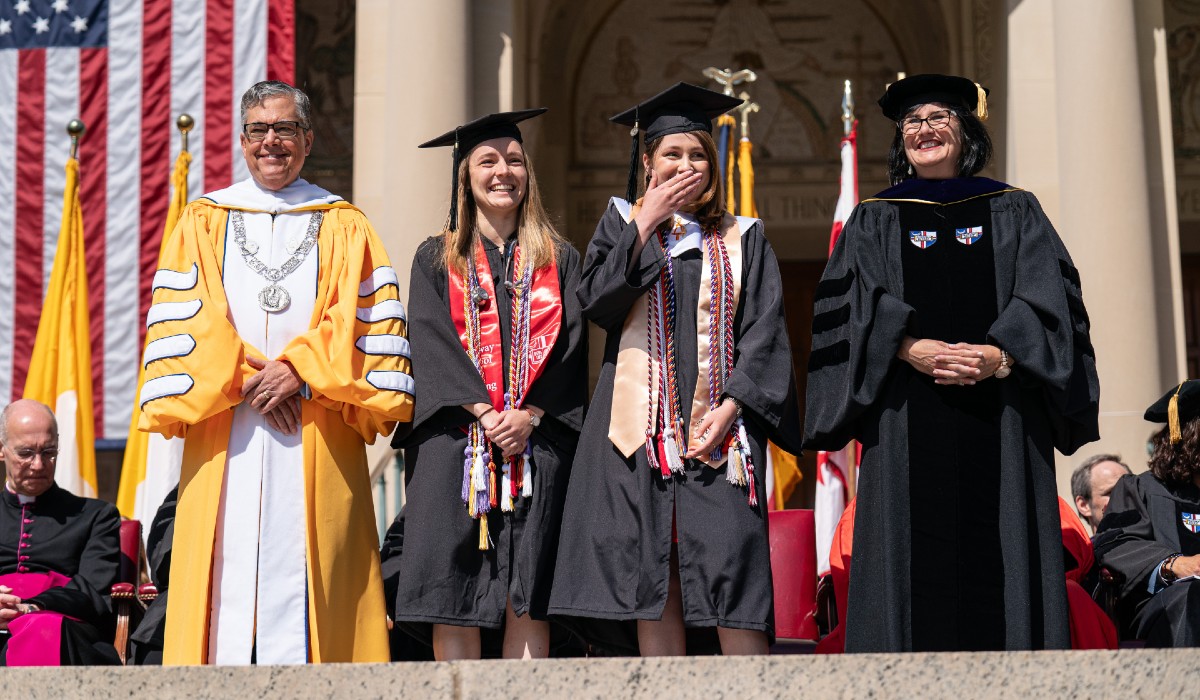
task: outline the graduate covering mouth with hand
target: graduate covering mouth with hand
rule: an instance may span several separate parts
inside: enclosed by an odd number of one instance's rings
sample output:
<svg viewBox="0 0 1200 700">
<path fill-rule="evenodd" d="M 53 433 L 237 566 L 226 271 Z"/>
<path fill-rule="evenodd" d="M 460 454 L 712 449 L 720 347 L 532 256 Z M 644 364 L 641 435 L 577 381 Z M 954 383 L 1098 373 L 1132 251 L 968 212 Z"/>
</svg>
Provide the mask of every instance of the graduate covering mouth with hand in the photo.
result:
<svg viewBox="0 0 1200 700">
<path fill-rule="evenodd" d="M 1053 450 L 1069 454 L 1098 437 L 1098 382 L 1079 276 L 1066 249 L 1032 193 L 978 175 L 990 159 L 991 143 L 984 125 L 987 91 L 963 77 L 919 74 L 893 83 L 878 103 L 896 130 L 888 164 L 892 187 L 856 206 L 837 243 L 816 292 L 804 447 L 837 451 L 853 438 L 863 443 L 846 620 L 846 652 L 865 652 L 1070 648 L 1070 639 Z"/>
<path fill-rule="evenodd" d="M 682 82 L 611 120 L 634 129 L 630 180 L 625 199 L 612 198 L 587 249 L 579 294 L 584 314 L 606 332 L 604 362 L 583 429 L 569 487 L 550 609 L 594 644 L 623 653 L 678 655 L 705 642 L 727 654 L 763 654 L 774 635 L 773 598 L 767 531 L 764 451 L 769 437 L 786 449 L 798 450 L 796 399 L 778 266 L 760 220 L 727 214 L 710 121 L 741 101 Z M 646 152 L 638 161 L 637 134 L 645 130 Z M 639 178 L 646 191 L 635 202 Z"/>
<path fill-rule="evenodd" d="M 421 146 L 454 148 L 451 209 L 444 231 L 420 244 L 413 262 L 409 296 L 414 370 L 420 386 L 411 432 L 398 434 L 393 444 L 405 450 L 407 502 L 393 529 L 406 535 L 399 555 L 395 617 L 402 629 L 431 644 L 437 660 L 478 658 L 502 628 L 502 655 L 507 658 L 547 657 L 551 632 L 546 617 L 563 497 L 586 398 L 586 331 L 575 295 L 579 274 L 579 253 L 556 233 L 544 209 L 518 124 L 546 111 L 534 109 L 483 116 Z"/>
</svg>

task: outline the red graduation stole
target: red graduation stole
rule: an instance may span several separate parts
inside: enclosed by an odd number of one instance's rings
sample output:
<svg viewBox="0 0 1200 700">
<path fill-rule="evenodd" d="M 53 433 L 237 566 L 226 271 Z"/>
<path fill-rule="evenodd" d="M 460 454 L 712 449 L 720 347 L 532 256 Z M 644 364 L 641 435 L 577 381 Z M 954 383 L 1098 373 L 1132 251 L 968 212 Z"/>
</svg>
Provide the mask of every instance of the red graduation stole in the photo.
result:
<svg viewBox="0 0 1200 700">
<path fill-rule="evenodd" d="M 562 311 L 561 294 L 556 266 L 546 265 L 531 272 L 523 266 L 519 244 L 515 250 L 511 339 L 507 377 L 503 363 L 502 343 L 494 282 L 481 241 L 477 241 L 470 269 L 466 277 L 454 270 L 448 272 L 451 316 L 461 343 L 482 378 L 492 406 L 497 412 L 522 407 L 529 388 L 543 370 L 561 328 Z M 471 518 L 480 520 L 480 549 L 488 549 L 486 514 L 499 504 L 504 511 L 512 511 L 516 498 L 532 496 L 530 451 L 510 457 L 504 464 L 502 481 L 499 485 L 489 442 L 479 421 L 474 421 L 468 428 L 468 450 L 465 456 L 462 497 Z"/>
<path fill-rule="evenodd" d="M 518 353 L 527 357 L 527 368 L 518 387 L 506 387 L 505 382 L 499 318 L 494 282 L 481 241 L 477 243 L 474 258 L 475 282 L 488 295 L 481 306 L 471 301 L 471 281 L 455 270 L 449 270 L 449 290 L 451 315 L 463 348 L 475 363 L 487 390 L 492 407 L 499 412 L 505 410 L 504 394 L 506 389 L 516 395 L 511 397 L 512 408 L 520 407 L 529 388 L 544 369 L 545 363 L 561 329 L 562 312 L 561 291 L 555 265 L 546 265 L 533 271 L 528 324 L 529 333 L 527 346 Z M 478 350 L 473 353 L 468 303 L 475 307 L 478 319 Z M 513 341 L 510 356 L 517 355 L 518 314 L 513 313 Z M 517 265 L 513 275 L 518 276 L 521 259 L 519 245 L 516 254 Z"/>
</svg>

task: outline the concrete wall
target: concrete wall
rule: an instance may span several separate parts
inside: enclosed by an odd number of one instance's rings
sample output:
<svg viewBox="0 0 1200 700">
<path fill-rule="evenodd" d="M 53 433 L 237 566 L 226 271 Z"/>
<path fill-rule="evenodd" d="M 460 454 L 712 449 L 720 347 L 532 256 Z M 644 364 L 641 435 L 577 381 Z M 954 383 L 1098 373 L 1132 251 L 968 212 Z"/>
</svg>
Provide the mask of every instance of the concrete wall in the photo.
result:
<svg viewBox="0 0 1200 700">
<path fill-rule="evenodd" d="M 235 698 L 459 698 L 500 699 L 677 698 L 735 699 L 766 698 L 1013 698 L 1085 698 L 1188 697 L 1200 683 L 1200 650 L 1158 651 L 1132 650 L 1116 652 L 1037 652 L 830 656 L 720 657 L 556 660 L 532 662 L 503 661 L 243 668 L 126 668 L 6 669 L 3 673 L 5 696 L 33 700 L 85 697 L 192 698 L 196 700 Z"/>
</svg>

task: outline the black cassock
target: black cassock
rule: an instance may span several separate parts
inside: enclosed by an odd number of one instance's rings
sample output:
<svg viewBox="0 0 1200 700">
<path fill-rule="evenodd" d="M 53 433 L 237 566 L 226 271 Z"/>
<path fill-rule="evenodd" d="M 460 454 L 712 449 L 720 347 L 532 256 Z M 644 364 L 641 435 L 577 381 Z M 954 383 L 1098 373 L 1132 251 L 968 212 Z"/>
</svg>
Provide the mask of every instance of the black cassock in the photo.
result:
<svg viewBox="0 0 1200 700">
<path fill-rule="evenodd" d="M 695 460 L 686 460 L 686 475 L 665 479 L 649 466 L 642 448 L 626 459 L 608 438 L 617 358 L 622 327 L 634 303 L 654 285 L 666 260 L 659 245 L 651 241 L 635 259 L 631 256 L 639 231 L 610 203 L 588 248 L 579 293 L 585 315 L 606 332 L 603 364 L 580 439 L 568 493 L 550 611 L 595 644 L 620 653 L 637 653 L 635 620 L 658 620 L 666 604 L 673 517 L 676 525 L 684 620 L 688 628 L 706 628 L 689 635 L 690 650 L 712 647 L 714 626 L 762 631 L 774 637 L 773 595 L 766 511 L 765 454 L 768 437 L 789 451 L 799 451 L 798 409 L 778 264 L 759 220 L 748 226 L 742 236 L 742 288 L 734 323 L 734 366 L 724 392 L 741 401 L 751 449 L 759 505 L 748 506 L 746 489 L 726 482 L 726 465 L 715 470 Z M 674 262 L 676 297 L 675 349 L 683 423 L 687 426 L 697 375 L 696 310 L 704 257 L 699 249 L 681 252 Z"/>
<path fill-rule="evenodd" d="M 412 267 L 408 313 L 416 398 L 413 423 L 396 436 L 392 445 L 404 448 L 406 504 L 393 530 L 404 533 L 403 547 L 386 544 L 382 554 L 395 591 L 395 618 L 405 630 L 427 642 L 430 638 L 429 622 L 496 629 L 502 626 L 507 599 L 517 614 L 545 620 L 566 485 L 586 401 L 586 330 L 574 292 L 579 276 L 579 253 L 567 244 L 559 245 L 556 255 L 562 303 L 561 331 L 541 374 L 530 387 L 525 403 L 545 410 L 540 426 L 532 431 L 533 497 L 520 499 L 511 514 L 494 507 L 488 517 L 491 550 L 478 550 L 479 523 L 468 515 L 461 498 L 466 429 L 474 419 L 462 406 L 490 402 L 484 383 L 461 344 L 450 314 L 447 272 L 441 262 L 442 238 L 433 236 L 418 248 Z M 504 251 L 485 239 L 483 245 L 494 280 L 501 335 L 507 369 L 511 324 L 511 296 L 502 281 L 512 279 L 511 245 Z"/>
<path fill-rule="evenodd" d="M 1200 489 L 1193 484 L 1166 485 L 1148 472 L 1137 475 L 1123 477 L 1114 488 L 1094 542 L 1098 563 L 1123 575 L 1117 614 L 1124 635 L 1143 640 L 1151 647 L 1200 647 L 1200 580 L 1180 581 L 1164 588 L 1160 581 L 1155 581 L 1157 590 L 1152 596 L 1149 591 L 1150 577 L 1157 577 L 1158 566 L 1171 554 L 1200 555 Z"/>
<path fill-rule="evenodd" d="M 816 291 L 807 398 L 805 448 L 835 450 L 854 437 L 863 444 L 847 614 L 847 652 L 1069 648 L 1070 642 L 1053 449 L 1069 454 L 1097 437 L 1098 379 L 1078 274 L 1063 244 L 1032 194 L 981 177 L 940 181 L 910 180 L 865 201 L 853 210 Z M 895 356 L 905 336 L 999 346 L 1016 361 L 1006 379 L 989 378 L 973 386 L 940 386 Z"/>
<path fill-rule="evenodd" d="M 114 505 L 95 499 L 78 497 L 54 485 L 25 508 L 16 495 L 0 487 L 0 574 L 56 572 L 71 579 L 68 583 L 23 601 L 75 619 L 63 620 L 61 658 L 62 665 L 104 665 L 121 663 L 113 646 L 115 619 L 110 607 L 109 590 L 119 574 L 119 515 Z M 4 664 L 9 635 L 0 633 L 0 665 Z"/>
</svg>

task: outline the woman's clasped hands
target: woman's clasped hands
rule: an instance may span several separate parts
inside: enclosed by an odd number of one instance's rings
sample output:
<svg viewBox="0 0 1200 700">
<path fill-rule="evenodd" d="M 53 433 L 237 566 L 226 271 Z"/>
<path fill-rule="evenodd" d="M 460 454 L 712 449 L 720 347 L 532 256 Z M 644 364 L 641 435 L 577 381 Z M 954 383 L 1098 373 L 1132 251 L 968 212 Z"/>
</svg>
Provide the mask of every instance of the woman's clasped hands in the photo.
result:
<svg viewBox="0 0 1200 700">
<path fill-rule="evenodd" d="M 533 429 L 531 412 L 523 408 L 519 408 L 501 411 L 488 407 L 478 418 L 489 440 L 501 449 L 505 458 L 523 453 Z"/>
<path fill-rule="evenodd" d="M 906 337 L 897 354 L 898 358 L 907 362 L 918 371 L 934 378 L 938 385 L 972 385 L 995 374 L 1001 363 L 1002 352 L 999 348 L 987 344 L 949 343 L 938 340 Z M 1009 365 L 1013 361 L 1009 356 Z"/>
</svg>

